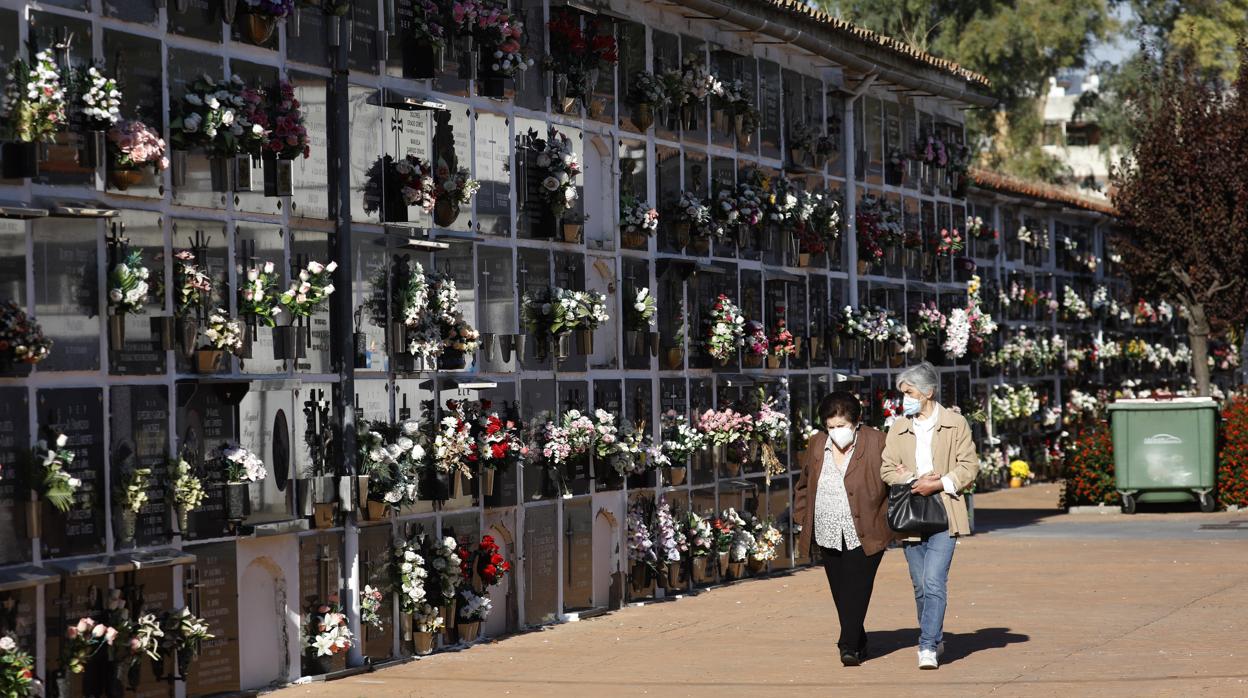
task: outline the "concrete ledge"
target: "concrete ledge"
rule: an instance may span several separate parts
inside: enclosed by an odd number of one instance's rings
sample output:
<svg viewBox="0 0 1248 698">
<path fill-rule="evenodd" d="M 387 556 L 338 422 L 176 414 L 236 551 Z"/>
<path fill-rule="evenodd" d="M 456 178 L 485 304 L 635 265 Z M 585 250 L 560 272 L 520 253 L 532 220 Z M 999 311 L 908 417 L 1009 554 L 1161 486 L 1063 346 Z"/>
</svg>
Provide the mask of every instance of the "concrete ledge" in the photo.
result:
<svg viewBox="0 0 1248 698">
<path fill-rule="evenodd" d="M 1122 515 L 1121 507 L 1114 505 L 1101 504 L 1095 505 L 1074 506 L 1070 507 L 1068 513 L 1075 514 Z"/>
</svg>

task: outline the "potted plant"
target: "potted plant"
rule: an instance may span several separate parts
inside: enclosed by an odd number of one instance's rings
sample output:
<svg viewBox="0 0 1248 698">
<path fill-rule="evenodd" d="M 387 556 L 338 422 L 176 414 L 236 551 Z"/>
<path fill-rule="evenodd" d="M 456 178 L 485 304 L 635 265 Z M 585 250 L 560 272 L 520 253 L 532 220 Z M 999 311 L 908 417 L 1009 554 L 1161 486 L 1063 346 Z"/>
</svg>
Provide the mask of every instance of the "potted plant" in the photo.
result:
<svg viewBox="0 0 1248 698">
<path fill-rule="evenodd" d="M 645 248 L 649 237 L 657 231 L 659 220 L 658 211 L 646 202 L 630 194 L 626 194 L 621 197 L 620 204 L 620 228 L 624 246 L 631 248 Z"/>
<path fill-rule="evenodd" d="M 131 468 L 123 475 L 117 489 L 115 501 L 120 510 L 121 524 L 119 538 L 123 545 L 134 545 L 138 515 L 149 499 L 148 490 L 151 484 L 151 468 L 136 467 Z"/>
<path fill-rule="evenodd" d="M 79 153 L 79 164 L 92 170 L 105 163 L 105 133 L 120 121 L 121 92 L 117 89 L 116 81 L 103 75 L 93 64 L 72 73 L 69 83 L 72 96 L 72 119 L 78 122 L 83 130 Z"/>
<path fill-rule="evenodd" d="M 444 159 L 439 159 L 436 174 L 436 183 L 434 217 L 434 223 L 444 228 L 453 224 L 460 214 L 461 207 L 469 205 L 472 198 L 480 188 L 480 182 L 471 178 L 468 168 L 460 167 L 453 172 Z"/>
<path fill-rule="evenodd" d="M 331 658 L 345 653 L 354 645 L 355 639 L 348 626 L 348 620 L 338 603 L 336 595 L 332 595 L 327 602 L 313 602 L 312 611 L 305 615 L 304 624 L 306 630 L 304 646 L 306 650 L 305 660 L 307 673 L 311 675 L 324 675 L 332 671 Z"/>
<path fill-rule="evenodd" d="M 242 521 L 248 513 L 250 502 L 249 492 L 251 483 L 263 481 L 267 476 L 267 470 L 262 460 L 254 453 L 238 445 L 226 445 L 221 448 L 220 454 L 225 480 L 225 503 L 226 519 L 236 522 Z"/>
<path fill-rule="evenodd" d="M 334 260 L 325 264 L 315 261 L 309 261 L 304 269 L 300 270 L 296 279 L 291 281 L 287 289 L 278 296 L 278 303 L 292 317 L 292 325 L 274 327 L 274 354 L 276 359 L 293 360 L 306 356 L 306 349 L 310 340 L 306 323 L 313 314 L 324 309 L 329 297 L 336 291 L 331 279 L 338 265 Z"/>
<path fill-rule="evenodd" d="M 363 206 L 366 213 L 380 212 L 381 222 L 398 223 L 408 222 L 408 207 L 415 205 L 427 214 L 431 214 L 436 204 L 436 181 L 431 167 L 419 158 L 410 153 L 397 160 L 388 154 L 375 161 L 366 174 L 366 179 L 363 196 Z"/>
<path fill-rule="evenodd" d="M 242 22 L 242 30 L 247 39 L 254 44 L 264 44 L 270 39 L 276 26 L 277 21 L 285 18 L 294 12 L 296 0 L 241 0 L 245 10 L 239 18 Z"/>
<path fill-rule="evenodd" d="M 165 142 L 156 131 L 141 120 L 134 120 L 120 120 L 107 131 L 107 145 L 109 156 L 109 179 L 112 187 L 120 191 L 125 191 L 139 183 L 142 179 L 141 168 L 150 164 L 156 174 L 169 166 Z"/>
<path fill-rule="evenodd" d="M 644 133 L 653 125 L 656 113 L 665 112 L 669 105 L 670 99 L 662 79 L 647 71 L 643 71 L 633 75 L 629 95 L 629 99 L 632 105 L 631 114 L 631 121 L 638 130 Z"/>
<path fill-rule="evenodd" d="M 12 62 L 6 77 L 4 98 L 0 103 L 0 119 L 6 139 L 0 146 L 0 174 L 5 178 L 29 178 L 37 176 L 41 144 L 54 142 L 57 132 L 64 127 L 66 119 L 65 93 L 53 49 L 44 49 L 36 54 L 32 64 L 20 59 Z"/>
<path fill-rule="evenodd" d="M 189 514 L 201 506 L 206 497 L 202 481 L 195 473 L 191 464 L 183 458 L 169 460 L 170 476 L 170 493 L 179 531 L 185 539 L 189 531 Z"/>
<path fill-rule="evenodd" d="M 705 347 L 708 356 L 723 365 L 734 355 L 744 336 L 745 320 L 740 310 L 726 295 L 721 293 L 712 308 Z"/>
<path fill-rule="evenodd" d="M 1032 477 L 1032 473 L 1027 463 L 1019 458 L 1009 463 L 1010 479 L 1010 488 L 1020 488 Z"/>
<path fill-rule="evenodd" d="M 14 364 L 21 363 L 34 365 L 48 357 L 54 342 L 44 335 L 41 326 L 27 315 L 24 309 L 14 301 L 10 300 L 0 304 L 0 369 L 6 369 Z"/>
<path fill-rule="evenodd" d="M 293 161 L 301 157 L 306 159 L 310 154 L 310 140 L 299 100 L 295 96 L 294 88 L 287 80 L 281 80 L 268 118 L 272 127 L 262 152 L 264 171 L 264 195 L 270 197 L 293 195 Z"/>
<path fill-rule="evenodd" d="M 755 545 L 755 539 L 746 521 L 738 514 L 734 508 L 730 508 L 721 513 L 721 518 L 731 526 L 731 536 L 729 543 L 727 561 L 727 578 L 732 579 L 740 579 L 744 577 L 744 568 L 749 556 Z"/>
</svg>

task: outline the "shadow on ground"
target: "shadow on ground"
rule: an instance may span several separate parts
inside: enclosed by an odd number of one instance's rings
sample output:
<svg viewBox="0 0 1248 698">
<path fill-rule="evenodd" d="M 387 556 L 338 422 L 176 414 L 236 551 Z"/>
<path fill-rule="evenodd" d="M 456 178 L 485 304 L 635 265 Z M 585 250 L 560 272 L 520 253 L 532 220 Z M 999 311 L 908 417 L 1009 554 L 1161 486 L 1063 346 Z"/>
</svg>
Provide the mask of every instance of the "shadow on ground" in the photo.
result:
<svg viewBox="0 0 1248 698">
<path fill-rule="evenodd" d="M 943 633 L 946 650 L 941 661 L 941 665 L 947 665 L 966 658 L 977 652 L 992 649 L 1004 648 L 1010 645 L 1028 642 L 1031 638 L 1027 635 L 1014 632 L 1007 628 L 985 628 L 969 633 Z M 913 651 L 917 649 L 919 630 L 915 628 L 868 632 L 870 647 L 869 654 L 870 658 L 881 658 L 899 651 Z"/>
<path fill-rule="evenodd" d="M 974 529 L 976 533 L 989 533 L 995 530 L 1005 530 L 1025 527 L 1036 524 L 1045 519 L 1060 516 L 1064 514 L 1063 510 L 1055 506 L 1050 508 L 1016 509 L 996 509 L 976 507 L 974 515 Z"/>
</svg>

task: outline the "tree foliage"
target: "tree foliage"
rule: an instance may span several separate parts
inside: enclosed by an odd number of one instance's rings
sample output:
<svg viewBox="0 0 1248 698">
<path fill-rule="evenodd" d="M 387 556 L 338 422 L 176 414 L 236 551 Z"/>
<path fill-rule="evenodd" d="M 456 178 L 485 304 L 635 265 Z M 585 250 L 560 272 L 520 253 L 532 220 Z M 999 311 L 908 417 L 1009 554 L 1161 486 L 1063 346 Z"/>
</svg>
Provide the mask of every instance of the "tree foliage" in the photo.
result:
<svg viewBox="0 0 1248 698">
<path fill-rule="evenodd" d="M 972 113 L 967 125 L 983 140 L 991 141 L 985 153 L 986 164 L 1022 176 L 1059 180 L 1068 171 L 1040 149 L 1043 133 L 1041 111 L 1049 77 L 1067 69 L 1082 67 L 1089 48 L 1118 28 L 1110 10 L 1111 0 L 1016 0 L 1009 2 L 982 0 L 816 0 L 818 6 L 849 21 L 905 41 L 934 54 L 947 57 L 988 77 L 1007 117 L 1005 124 L 990 113 Z"/>
<path fill-rule="evenodd" d="M 1194 61 L 1174 54 L 1148 76 L 1158 98 L 1131 103 L 1132 127 L 1138 140 L 1114 178 L 1113 201 L 1131 232 L 1121 239 L 1126 268 L 1141 295 L 1176 299 L 1186 311 L 1193 366 L 1199 394 L 1209 395 L 1208 337 L 1242 326 L 1248 315 L 1248 283 L 1243 276 L 1248 264 L 1248 177 L 1243 164 L 1248 161 L 1248 66 L 1243 61 L 1234 91 L 1225 90 L 1223 84 L 1200 70 Z"/>
</svg>

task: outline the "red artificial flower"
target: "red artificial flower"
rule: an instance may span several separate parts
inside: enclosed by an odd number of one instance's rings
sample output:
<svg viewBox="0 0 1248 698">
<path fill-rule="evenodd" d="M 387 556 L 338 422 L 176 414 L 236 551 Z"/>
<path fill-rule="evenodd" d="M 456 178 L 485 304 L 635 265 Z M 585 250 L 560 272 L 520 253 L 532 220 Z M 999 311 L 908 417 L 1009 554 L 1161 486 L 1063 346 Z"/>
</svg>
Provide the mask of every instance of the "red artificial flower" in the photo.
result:
<svg viewBox="0 0 1248 698">
<path fill-rule="evenodd" d="M 498 565 L 502 563 L 503 559 L 501 555 L 495 553 L 491 555 L 490 560 L 491 565 Z"/>
</svg>

